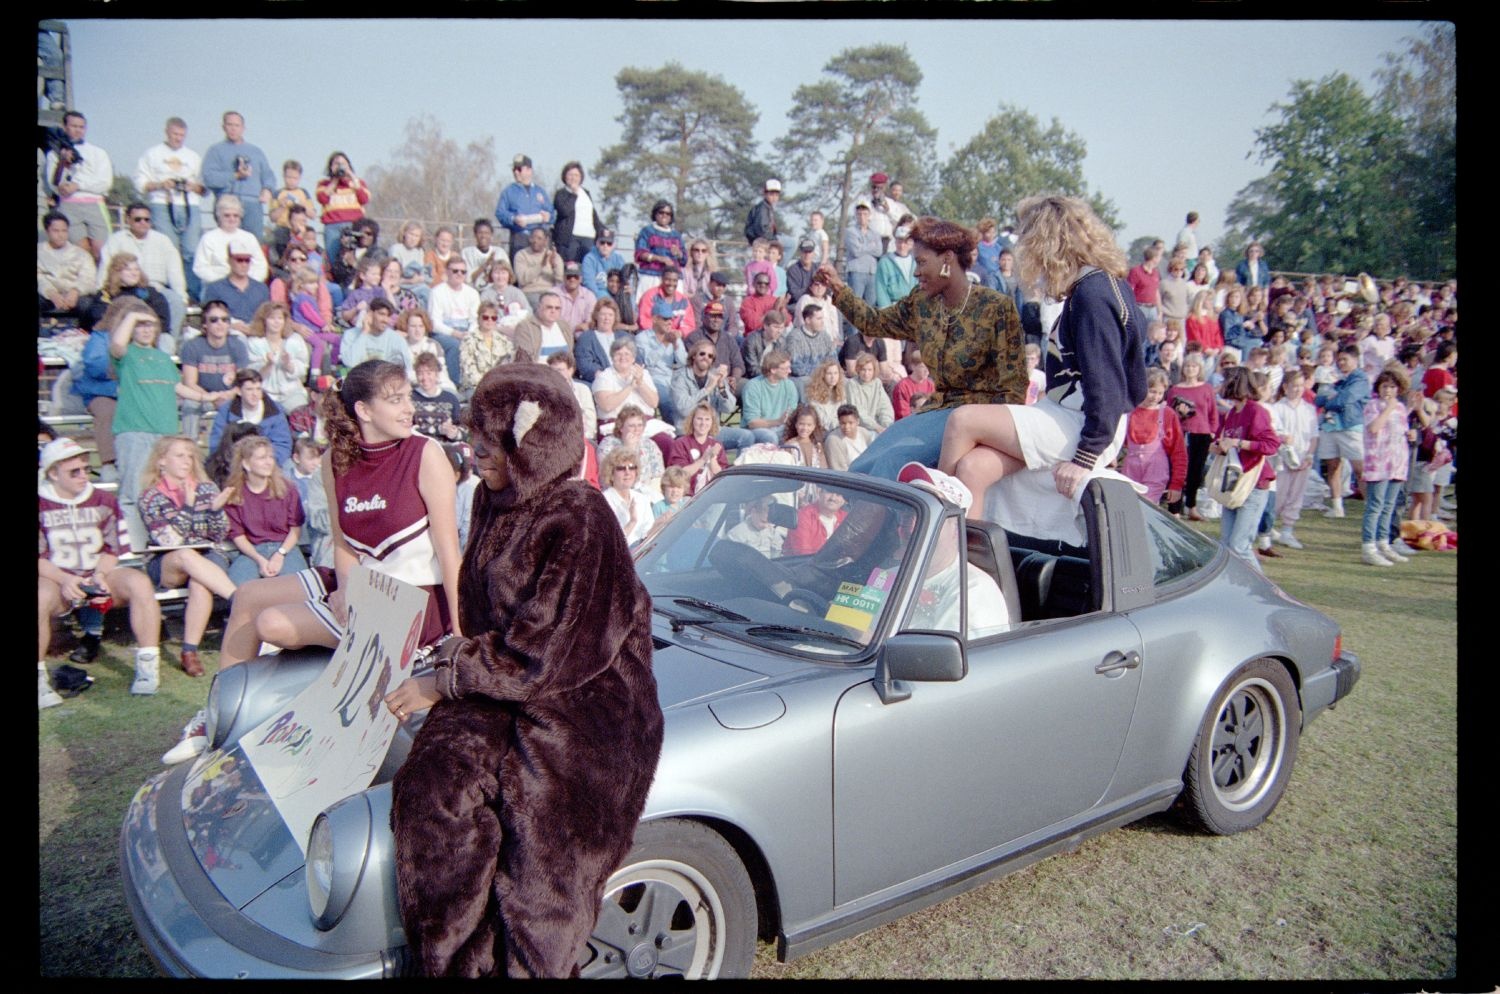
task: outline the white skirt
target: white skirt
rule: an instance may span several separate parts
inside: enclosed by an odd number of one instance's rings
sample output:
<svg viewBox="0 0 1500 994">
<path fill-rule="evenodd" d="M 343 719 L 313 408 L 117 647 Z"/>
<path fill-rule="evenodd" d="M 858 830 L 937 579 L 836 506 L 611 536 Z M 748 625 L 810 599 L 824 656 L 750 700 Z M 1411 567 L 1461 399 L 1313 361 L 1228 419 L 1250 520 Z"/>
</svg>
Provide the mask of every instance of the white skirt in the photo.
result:
<svg viewBox="0 0 1500 994">
<path fill-rule="evenodd" d="M 1073 458 L 1084 421 L 1083 411 L 1066 408 L 1045 397 L 1033 405 L 1008 405 L 1027 469 L 1004 477 L 989 488 L 983 501 L 987 517 L 1014 533 L 1081 546 L 1087 545 L 1087 535 L 1080 508 L 1084 487 L 1079 487 L 1071 499 L 1057 492 L 1052 468 Z M 1142 493 L 1146 488 L 1109 468 L 1124 442 L 1129 414 L 1121 416 L 1111 444 L 1100 454 L 1088 479 L 1104 477 L 1123 480 Z"/>
</svg>

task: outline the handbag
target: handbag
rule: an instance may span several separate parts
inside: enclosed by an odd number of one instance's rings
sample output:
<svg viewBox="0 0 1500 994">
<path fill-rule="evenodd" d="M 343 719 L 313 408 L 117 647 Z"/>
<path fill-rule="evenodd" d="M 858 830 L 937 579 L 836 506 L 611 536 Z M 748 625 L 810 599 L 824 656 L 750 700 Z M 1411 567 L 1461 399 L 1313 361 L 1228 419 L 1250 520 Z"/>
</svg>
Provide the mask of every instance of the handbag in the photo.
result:
<svg viewBox="0 0 1500 994">
<path fill-rule="evenodd" d="M 1209 497 L 1230 509 L 1236 509 L 1243 505 L 1255 488 L 1265 461 L 1264 457 L 1253 469 L 1247 471 L 1241 465 L 1237 449 L 1224 453 L 1219 453 L 1214 457 L 1205 481 L 1205 488 Z"/>
</svg>

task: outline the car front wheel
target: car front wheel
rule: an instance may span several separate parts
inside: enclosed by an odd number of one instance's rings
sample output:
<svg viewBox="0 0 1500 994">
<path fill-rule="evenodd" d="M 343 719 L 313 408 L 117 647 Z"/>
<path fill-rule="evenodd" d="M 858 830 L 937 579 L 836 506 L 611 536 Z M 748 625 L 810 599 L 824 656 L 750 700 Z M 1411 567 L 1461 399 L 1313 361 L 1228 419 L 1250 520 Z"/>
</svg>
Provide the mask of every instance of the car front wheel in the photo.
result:
<svg viewBox="0 0 1500 994">
<path fill-rule="evenodd" d="M 716 833 L 697 822 L 666 820 L 639 825 L 633 847 L 619 870 L 607 882 L 597 924 L 579 965 L 582 978 L 667 978 L 708 979 L 748 976 L 755 950 L 757 915 L 754 888 L 736 852 Z"/>
<path fill-rule="evenodd" d="M 1184 811 L 1189 821 L 1212 834 L 1231 834 L 1255 827 L 1267 818 L 1282 797 L 1295 760 L 1301 725 L 1301 713 L 1296 690 L 1286 669 L 1274 660 L 1262 659 L 1247 663 L 1226 681 L 1204 718 L 1185 771 Z"/>
</svg>

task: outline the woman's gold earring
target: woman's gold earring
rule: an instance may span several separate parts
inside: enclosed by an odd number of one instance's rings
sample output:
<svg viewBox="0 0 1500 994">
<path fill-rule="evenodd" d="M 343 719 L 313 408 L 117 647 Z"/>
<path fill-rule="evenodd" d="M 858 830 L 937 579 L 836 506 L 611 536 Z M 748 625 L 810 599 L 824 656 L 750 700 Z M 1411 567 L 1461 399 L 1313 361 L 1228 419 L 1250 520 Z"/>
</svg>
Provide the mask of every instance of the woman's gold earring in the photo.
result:
<svg viewBox="0 0 1500 994">
<path fill-rule="evenodd" d="M 948 278 L 950 275 L 950 269 L 948 264 L 944 262 L 940 270 L 939 275 L 942 278 Z"/>
</svg>

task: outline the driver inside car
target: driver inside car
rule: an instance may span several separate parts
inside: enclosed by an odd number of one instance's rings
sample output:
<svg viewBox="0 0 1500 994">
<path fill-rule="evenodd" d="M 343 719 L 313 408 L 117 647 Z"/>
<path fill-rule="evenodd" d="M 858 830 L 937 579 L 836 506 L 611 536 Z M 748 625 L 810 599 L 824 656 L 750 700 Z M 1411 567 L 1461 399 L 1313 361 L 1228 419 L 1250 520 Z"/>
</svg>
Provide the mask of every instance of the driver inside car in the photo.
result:
<svg viewBox="0 0 1500 994">
<path fill-rule="evenodd" d="M 787 530 L 770 522 L 770 510 L 774 497 L 769 494 L 747 502 L 744 507 L 744 519 L 732 527 L 725 536 L 728 540 L 749 546 L 769 558 L 780 556 Z"/>
<path fill-rule="evenodd" d="M 960 598 L 958 582 L 960 519 L 949 517 L 939 530 L 915 607 L 908 624 L 909 628 L 957 633 L 959 629 Z M 966 570 L 968 598 L 966 635 L 970 639 L 982 638 L 1007 629 L 1011 621 L 1005 600 L 994 578 L 970 562 Z M 903 466 L 898 475 L 900 481 L 926 490 L 967 512 L 972 504 L 972 494 L 961 480 L 914 462 Z"/>
</svg>

